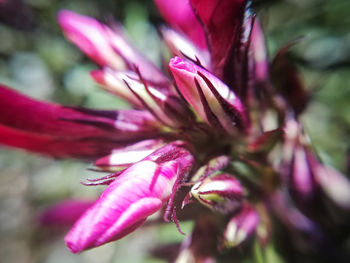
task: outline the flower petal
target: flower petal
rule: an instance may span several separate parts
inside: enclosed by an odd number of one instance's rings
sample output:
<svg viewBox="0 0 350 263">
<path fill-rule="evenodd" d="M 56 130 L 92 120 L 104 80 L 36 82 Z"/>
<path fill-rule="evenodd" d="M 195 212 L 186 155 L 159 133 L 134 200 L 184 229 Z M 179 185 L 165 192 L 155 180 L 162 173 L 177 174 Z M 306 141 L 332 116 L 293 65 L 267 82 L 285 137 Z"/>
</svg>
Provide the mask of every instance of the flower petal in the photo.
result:
<svg viewBox="0 0 350 263">
<path fill-rule="evenodd" d="M 150 61 L 137 50 L 126 38 L 122 29 L 119 25 L 114 25 L 113 30 L 95 19 L 90 17 L 81 15 L 67 10 L 59 11 L 58 17 L 58 21 L 68 39 L 76 45 L 88 56 L 98 64 L 102 66 L 108 66 L 116 70 L 124 70 L 129 69 L 133 70 L 137 68 L 141 71 L 144 78 L 153 83 L 158 83 L 167 84 L 168 80 L 166 76 Z"/>
<path fill-rule="evenodd" d="M 154 0 L 155 3 L 158 9 L 168 24 L 172 27 L 185 33 L 199 48 L 203 49 L 207 49 L 206 41 L 203 28 L 197 19 L 194 14 L 191 6 L 188 0 L 177 0 L 175 5 L 172 1 L 164 0 Z"/>
<path fill-rule="evenodd" d="M 170 196 L 172 188 L 178 175 L 185 175 L 190 171 L 193 161 L 193 156 L 176 141 L 158 150 L 143 160 L 131 166 L 125 170 L 110 184 L 92 207 L 79 219 L 65 238 L 67 245 L 73 253 L 77 253 L 83 250 L 97 246 L 112 241 L 119 239 L 134 230 L 143 223 L 148 216 L 158 211 Z"/>
<path fill-rule="evenodd" d="M 89 200 L 80 200 L 72 199 L 70 200 L 65 200 L 58 203 L 47 209 L 41 213 L 39 217 L 39 221 L 41 225 L 49 226 L 53 225 L 66 226 L 71 226 L 88 208 L 92 206 L 94 202 Z"/>
<path fill-rule="evenodd" d="M 244 0 L 189 0 L 196 14 L 200 19 L 207 34 L 209 49 L 210 49 L 214 65 L 222 68 L 224 60 L 228 57 L 228 53 L 232 45 L 236 33 L 240 30 L 239 25 L 242 19 L 242 15 L 244 10 Z"/>
<path fill-rule="evenodd" d="M 190 61 L 196 62 L 206 68 L 210 68 L 210 55 L 208 50 L 199 49 L 185 36 L 170 28 L 164 26 L 161 29 L 161 33 L 164 40 L 167 45 L 174 56 L 178 56 L 182 58 L 192 60 Z"/>
<path fill-rule="evenodd" d="M 99 138 L 73 139 L 58 137 L 47 135 L 41 135 L 27 132 L 7 127 L 7 126 L 0 125 L 0 144 L 13 147 L 19 148 L 37 153 L 59 158 L 78 158 L 90 160 L 107 154 L 114 148 L 123 146 L 125 144 L 111 141 L 111 140 Z"/>
<path fill-rule="evenodd" d="M 113 148 L 117 148 L 131 143 L 141 139 L 145 139 L 155 136 L 159 133 L 159 124 L 150 113 L 144 111 L 128 110 L 114 111 L 92 110 L 81 108 L 77 108 L 67 107 L 55 104 L 38 101 L 22 95 L 15 91 L 0 85 L 0 120 L 1 132 L 0 143 L 10 146 L 22 148 L 40 153 L 48 154 L 57 157 L 68 157 L 91 158 L 108 154 Z"/>
<path fill-rule="evenodd" d="M 121 169 L 125 168 L 134 163 L 140 161 L 165 144 L 163 140 L 149 139 L 151 140 L 146 140 L 124 147 L 121 149 L 116 149 L 112 151 L 112 153 L 99 159 L 95 163 L 95 165 L 103 169 L 107 168 L 108 169 L 113 167 Z"/>
<path fill-rule="evenodd" d="M 170 60 L 169 66 L 174 76 L 177 85 L 180 91 L 186 100 L 195 110 L 200 117 L 209 124 L 216 127 L 216 128 L 222 126 L 225 131 L 231 134 L 235 132 L 237 128 L 243 129 L 247 128 L 248 124 L 246 113 L 240 100 L 231 89 L 216 77 L 204 69 L 194 64 L 185 61 L 178 57 L 176 57 Z M 215 117 L 216 123 L 212 122 Z M 208 114 L 209 111 L 211 115 Z"/>
</svg>

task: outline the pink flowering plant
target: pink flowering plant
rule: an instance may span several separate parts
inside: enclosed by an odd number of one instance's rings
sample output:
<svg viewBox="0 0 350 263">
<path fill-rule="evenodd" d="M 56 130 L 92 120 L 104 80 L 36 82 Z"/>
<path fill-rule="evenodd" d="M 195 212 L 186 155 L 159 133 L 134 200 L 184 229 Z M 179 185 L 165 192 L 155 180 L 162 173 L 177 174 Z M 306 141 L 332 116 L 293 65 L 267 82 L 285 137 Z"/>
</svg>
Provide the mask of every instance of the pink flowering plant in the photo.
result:
<svg viewBox="0 0 350 263">
<path fill-rule="evenodd" d="M 182 244 L 176 247 L 177 254 L 166 259 L 175 262 L 231 262 L 244 259 L 243 251 L 252 251 L 266 260 L 268 248 L 283 235 L 288 237 L 291 251 L 299 256 L 318 253 L 323 261 L 345 262 L 342 248 L 345 237 L 338 230 L 348 228 L 350 205 L 350 181 L 334 168 L 322 164 L 303 128 L 300 118 L 309 100 L 309 95 L 304 88 L 293 65 L 287 57 L 289 46 L 282 48 L 272 60 L 268 58 L 262 28 L 249 0 L 182 0 L 178 1 L 154 0 L 167 25 L 160 28 L 160 34 L 173 57 L 160 68 L 149 60 L 133 46 L 120 23 L 105 24 L 93 18 L 65 10 L 59 12 L 57 18 L 64 35 L 98 66 L 90 75 L 104 90 L 127 101 L 134 109 L 116 110 L 96 110 L 37 101 L 0 84 L 0 144 L 59 158 L 76 158 L 94 162 L 96 170 L 109 173 L 98 179 L 86 179 L 85 185 L 107 185 L 106 189 L 95 202 L 64 201 L 45 212 L 40 219 L 43 224 L 75 223 L 64 239 L 68 249 L 77 253 L 120 239 L 142 226 L 149 216 L 159 212 L 166 222 L 173 221 L 180 234 L 184 234 L 181 228 L 181 221 L 192 220 L 196 223 L 191 234 L 187 232 Z"/>
</svg>

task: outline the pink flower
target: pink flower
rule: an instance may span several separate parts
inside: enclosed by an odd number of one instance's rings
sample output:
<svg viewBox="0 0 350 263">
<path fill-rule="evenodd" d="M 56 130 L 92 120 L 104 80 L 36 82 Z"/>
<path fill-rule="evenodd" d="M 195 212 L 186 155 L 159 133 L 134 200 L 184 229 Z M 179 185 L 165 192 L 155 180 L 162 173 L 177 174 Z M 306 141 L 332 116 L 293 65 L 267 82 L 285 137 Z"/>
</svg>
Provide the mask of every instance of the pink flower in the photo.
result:
<svg viewBox="0 0 350 263">
<path fill-rule="evenodd" d="M 99 179 L 87 179 L 86 185 L 108 185 L 97 201 L 84 212 L 77 208 L 74 214 L 68 212 L 75 207 L 74 203 L 60 204 L 46 214 L 46 222 L 70 220 L 81 215 L 65 238 L 68 248 L 75 253 L 120 239 L 142 225 L 148 217 L 158 211 L 165 205 L 164 221 L 173 220 L 181 233 L 176 208 L 183 204 L 185 217 L 196 219 L 197 225 L 182 247 L 179 260 L 191 259 L 212 262 L 216 253 L 217 244 L 221 239 L 228 248 L 236 247 L 249 239 L 261 225 L 259 238 L 268 243 L 270 202 L 279 206 L 277 214 L 283 223 L 308 235 L 323 227 L 331 232 L 328 221 L 335 226 L 344 224 L 348 217 L 342 217 L 350 208 L 350 182 L 337 171 L 322 164 L 311 150 L 311 145 L 305 138 L 297 118 L 305 107 L 308 97 L 296 75 L 295 68 L 286 57 L 287 47 L 278 52 L 270 70 L 261 28 L 250 7 L 250 0 L 187 0 L 175 1 L 155 0 L 156 4 L 171 28 L 165 26 L 161 31 L 165 42 L 174 55 L 164 73 L 136 49 L 127 38 L 121 25 L 116 23 L 104 24 L 95 19 L 64 10 L 58 14 L 58 20 L 66 37 L 101 67 L 91 72 L 91 77 L 107 91 L 128 101 L 135 109 L 127 110 L 95 110 L 79 107 L 70 107 L 34 100 L 0 85 L 0 143 L 6 145 L 60 158 L 69 157 L 93 160 L 97 169 L 112 173 Z M 274 194 L 282 189 L 289 189 L 289 198 L 274 200 Z M 228 222 L 225 231 L 220 233 L 219 222 Z M 192 201 L 195 209 L 187 205 Z M 273 83 L 268 82 L 271 73 Z"/>
</svg>

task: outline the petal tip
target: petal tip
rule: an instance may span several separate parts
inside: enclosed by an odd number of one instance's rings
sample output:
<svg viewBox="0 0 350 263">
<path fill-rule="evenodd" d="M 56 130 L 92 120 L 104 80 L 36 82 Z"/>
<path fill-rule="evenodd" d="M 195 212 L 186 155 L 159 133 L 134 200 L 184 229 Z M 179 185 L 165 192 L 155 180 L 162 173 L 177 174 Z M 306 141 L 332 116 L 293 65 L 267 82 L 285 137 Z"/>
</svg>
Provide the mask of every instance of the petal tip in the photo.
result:
<svg viewBox="0 0 350 263">
<path fill-rule="evenodd" d="M 177 56 L 171 59 L 170 58 L 169 66 L 171 70 L 183 70 L 188 71 L 192 73 L 195 73 L 196 71 L 195 67 L 192 64 L 185 61 L 179 57 L 178 58 Z"/>
<path fill-rule="evenodd" d="M 93 70 L 90 72 L 90 76 L 98 83 L 103 85 L 106 84 L 104 73 L 102 70 Z"/>
</svg>

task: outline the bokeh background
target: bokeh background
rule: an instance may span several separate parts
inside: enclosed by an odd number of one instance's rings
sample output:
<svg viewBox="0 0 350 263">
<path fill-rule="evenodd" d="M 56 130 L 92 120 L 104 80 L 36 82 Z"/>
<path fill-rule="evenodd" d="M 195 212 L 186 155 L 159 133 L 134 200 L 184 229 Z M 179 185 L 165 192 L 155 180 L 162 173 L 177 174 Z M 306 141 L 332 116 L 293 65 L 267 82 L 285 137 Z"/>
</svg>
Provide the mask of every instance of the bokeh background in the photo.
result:
<svg viewBox="0 0 350 263">
<path fill-rule="evenodd" d="M 65 40 L 56 22 L 56 15 L 59 9 L 69 9 L 107 21 L 113 17 L 123 23 L 135 45 L 157 64 L 161 64 L 161 60 L 166 54 L 158 36 L 156 26 L 163 24 L 151 0 L 107 0 L 103 1 L 83 0 L 2 0 L 0 4 L 0 82 L 38 99 L 94 108 L 107 108 L 112 109 L 129 107 L 126 103 L 101 90 L 90 78 L 89 71 L 97 67 L 76 48 Z M 61 200 L 73 198 L 92 199 L 96 198 L 104 187 L 87 187 L 80 184 L 85 178 L 96 178 L 100 175 L 88 170 L 93 165 L 72 160 L 56 160 L 11 149 L 0 146 L 0 262 L 17 263 L 37 262 L 44 263 L 72 263 L 85 262 L 89 263 L 120 262 L 166 262 L 152 257 L 147 251 L 162 244 L 173 244 L 183 239 L 173 224 L 165 224 L 157 228 L 149 226 L 137 231 L 123 240 L 74 256 L 66 249 L 63 239 L 66 228 L 47 228 L 39 226 L 37 218 L 40 212 Z M 265 30 L 270 58 L 283 46 L 297 39 L 301 39 L 291 50 L 290 56 L 299 68 L 301 77 L 313 98 L 302 120 L 322 161 L 334 166 L 345 174 L 349 174 L 350 119 L 350 0 L 257 0 L 255 5 Z M 272 247 L 268 262 L 275 263 L 285 262 Z M 191 223 L 182 223 L 185 232 L 190 233 Z M 253 257 L 247 257 L 246 262 L 257 262 Z"/>
</svg>

